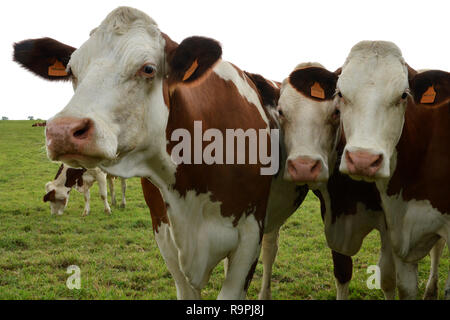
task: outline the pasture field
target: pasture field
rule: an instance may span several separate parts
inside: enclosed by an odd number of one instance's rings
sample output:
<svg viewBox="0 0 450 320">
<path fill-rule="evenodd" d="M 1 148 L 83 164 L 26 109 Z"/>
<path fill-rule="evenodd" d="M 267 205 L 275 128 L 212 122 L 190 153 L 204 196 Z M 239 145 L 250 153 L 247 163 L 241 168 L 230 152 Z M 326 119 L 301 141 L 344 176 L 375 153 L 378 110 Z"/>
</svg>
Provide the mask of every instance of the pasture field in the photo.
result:
<svg viewBox="0 0 450 320">
<path fill-rule="evenodd" d="M 143 198 L 139 178 L 128 179 L 127 205 L 125 209 L 114 208 L 111 217 L 105 214 L 99 197 L 97 183 L 91 190 L 91 216 L 81 217 L 84 206 L 83 196 L 73 190 L 67 208 L 63 216 L 51 216 L 48 204 L 42 201 L 45 183 L 54 178 L 59 164 L 50 162 L 47 158 L 44 146 L 44 127 L 31 127 L 33 121 L 0 121 L 0 299 L 176 299 L 175 285 L 160 254 L 154 239 L 149 212 Z M 334 299 L 336 294 L 331 255 L 325 241 L 318 201 L 311 192 L 301 207 L 283 227 L 280 236 L 280 247 L 273 274 L 272 291 L 273 299 L 297 300 L 302 299 Z M 350 289 L 350 299 L 383 299 L 381 290 L 369 290 L 366 285 L 368 266 L 376 264 L 378 259 L 379 238 L 377 232 L 372 232 L 366 240 L 361 251 L 354 257 L 354 271 Z M 223 264 L 219 264 L 212 274 L 210 282 L 203 292 L 203 299 L 216 299 L 223 277 Z M 65 272 L 69 265 L 78 265 L 81 270 L 81 290 L 69 290 L 65 284 L 69 275 Z M 260 261 L 248 293 L 248 299 L 257 299 L 262 277 L 262 265 Z M 443 289 L 449 268 L 449 254 L 446 248 L 440 264 L 440 299 L 443 299 Z M 430 260 L 428 256 L 419 265 L 419 289 L 422 296 L 428 276 Z M 116 191 L 120 200 L 120 185 L 117 181 Z"/>
</svg>

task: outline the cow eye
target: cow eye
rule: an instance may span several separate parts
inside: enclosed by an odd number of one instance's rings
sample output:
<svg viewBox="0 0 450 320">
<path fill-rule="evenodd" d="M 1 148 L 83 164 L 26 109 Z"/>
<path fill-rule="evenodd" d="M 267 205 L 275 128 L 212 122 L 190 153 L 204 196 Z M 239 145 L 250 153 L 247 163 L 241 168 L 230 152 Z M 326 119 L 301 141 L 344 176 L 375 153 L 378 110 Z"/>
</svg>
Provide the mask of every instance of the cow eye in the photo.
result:
<svg viewBox="0 0 450 320">
<path fill-rule="evenodd" d="M 143 76 L 147 78 L 151 78 L 155 75 L 156 71 L 156 67 L 150 64 L 145 64 L 141 69 L 139 73 Z"/>
<path fill-rule="evenodd" d="M 338 93 L 337 93 L 340 98 L 344 97 L 343 96 L 341 92 L 339 90 Z"/>
<path fill-rule="evenodd" d="M 402 99 L 406 99 L 408 95 L 407 92 L 404 92 L 401 97 Z"/>
<path fill-rule="evenodd" d="M 336 108 L 332 114 L 332 119 L 334 120 L 338 120 L 340 116 L 340 110 Z"/>
</svg>

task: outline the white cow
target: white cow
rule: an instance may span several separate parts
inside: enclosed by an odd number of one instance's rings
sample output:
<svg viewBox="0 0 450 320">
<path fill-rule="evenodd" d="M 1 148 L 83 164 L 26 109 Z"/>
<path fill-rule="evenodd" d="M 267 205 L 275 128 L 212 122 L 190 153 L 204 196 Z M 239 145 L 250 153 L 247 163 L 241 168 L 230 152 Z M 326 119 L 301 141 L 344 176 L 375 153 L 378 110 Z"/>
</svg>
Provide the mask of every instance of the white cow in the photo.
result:
<svg viewBox="0 0 450 320">
<path fill-rule="evenodd" d="M 89 169 L 81 169 L 71 168 L 63 164 L 62 163 L 53 181 L 49 181 L 45 186 L 46 194 L 43 199 L 44 202 L 50 202 L 51 214 L 55 214 L 62 215 L 68 203 L 70 192 L 74 188 L 79 192 L 84 194 L 85 206 L 82 216 L 87 216 L 90 212 L 90 189 L 96 180 L 99 185 L 99 190 L 100 196 L 104 204 L 105 211 L 107 214 L 111 214 L 111 210 L 107 200 L 106 173 L 99 168 Z"/>
</svg>

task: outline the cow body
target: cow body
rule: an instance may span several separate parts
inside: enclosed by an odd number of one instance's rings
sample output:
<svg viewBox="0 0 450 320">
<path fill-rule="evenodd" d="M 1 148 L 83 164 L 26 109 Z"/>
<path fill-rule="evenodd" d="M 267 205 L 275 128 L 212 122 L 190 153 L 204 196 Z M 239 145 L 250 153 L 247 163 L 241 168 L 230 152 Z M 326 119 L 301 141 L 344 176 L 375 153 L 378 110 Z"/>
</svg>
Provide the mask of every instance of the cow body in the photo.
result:
<svg viewBox="0 0 450 320">
<path fill-rule="evenodd" d="M 178 45 L 160 31 L 153 20 L 138 10 L 122 7 L 113 11 L 78 50 L 50 39 L 29 40 L 16 45 L 15 59 L 30 70 L 49 80 L 71 80 L 75 90 L 74 96 L 63 110 L 47 122 L 47 151 L 50 159 L 88 168 L 99 166 L 110 174 L 123 177 L 144 176 L 143 189 L 154 198 L 160 193 L 156 212 L 152 213 L 156 240 L 168 267 L 175 279 L 179 298 L 199 298 L 201 289 L 207 282 L 212 269 L 224 258 L 228 261 L 225 280 L 218 298 L 231 299 L 244 298 L 258 259 L 265 226 L 272 176 L 261 174 L 267 166 L 261 162 L 240 164 L 233 161 L 240 157 L 228 150 L 222 154 L 227 163 L 221 163 L 217 151 L 214 156 L 219 160 L 209 165 L 197 159 L 199 142 L 182 140 L 194 150 L 191 154 L 179 151 L 178 158 L 188 159 L 180 163 L 173 157 L 179 145 L 180 131 L 194 137 L 199 133 L 195 123 L 201 122 L 200 135 L 210 129 L 215 133 L 225 134 L 228 129 L 254 130 L 260 133 L 256 142 L 268 149 L 275 148 L 278 141 L 268 139 L 274 125 L 255 84 L 246 74 L 230 63 L 220 59 L 221 49 L 215 40 L 198 37 L 188 38 Z M 52 70 L 58 60 L 67 70 L 54 77 L 46 70 Z M 205 137 L 200 143 L 200 154 L 208 145 Z M 247 146 L 245 157 L 253 156 Z M 293 198 L 290 207 L 297 203 Z M 30 63 L 29 56 L 36 58 Z"/>
<path fill-rule="evenodd" d="M 358 252 L 366 235 L 374 229 L 379 230 L 381 242 L 381 252 L 378 264 L 381 270 L 381 287 L 387 299 L 394 299 L 395 293 L 396 281 L 392 247 L 380 196 L 375 183 L 354 180 L 338 171 L 346 142 L 345 137 L 339 126 L 339 110 L 335 95 L 336 84 L 340 70 L 332 74 L 317 63 L 300 64 L 283 84 L 279 107 L 289 153 L 286 167 L 285 178 L 301 184 L 306 182 L 314 191 L 321 201 L 322 216 L 325 224 L 325 233 L 328 245 L 333 251 L 338 298 L 346 298 L 348 294 L 348 283 L 351 279 L 352 262 L 350 257 Z M 426 297 L 432 298 L 437 296 L 437 270 L 442 249 L 442 241 L 432 251 L 432 267 L 426 291 Z"/>
<path fill-rule="evenodd" d="M 450 137 L 450 119 L 448 115 L 450 96 L 450 75 L 442 71 L 426 71 L 418 73 L 408 66 L 403 59 L 401 52 L 393 43 L 365 41 L 354 46 L 342 69 L 337 89 L 341 94 L 340 103 L 342 112 L 343 124 L 347 139 L 340 170 L 353 178 L 375 181 L 381 197 L 386 216 L 386 220 L 394 253 L 400 298 L 413 299 L 417 297 L 417 263 L 435 246 L 443 248 L 441 238 L 450 243 L 450 201 L 449 197 L 450 151 L 448 144 Z M 449 297 L 449 281 L 447 281 L 446 297 Z M 435 93 L 426 97 L 427 90 L 431 90 Z M 439 250 L 433 249 L 432 253 Z"/>
<path fill-rule="evenodd" d="M 62 215 L 68 203 L 70 193 L 73 188 L 84 195 L 85 207 L 82 215 L 85 216 L 90 213 L 90 189 L 96 180 L 99 185 L 99 192 L 105 208 L 105 213 L 110 214 L 111 212 L 107 199 L 106 178 L 106 174 L 98 168 L 90 169 L 81 169 L 71 168 L 63 164 L 62 163 L 53 181 L 48 182 L 45 187 L 47 193 L 44 197 L 44 202 L 50 202 L 51 214 L 55 214 Z"/>
</svg>

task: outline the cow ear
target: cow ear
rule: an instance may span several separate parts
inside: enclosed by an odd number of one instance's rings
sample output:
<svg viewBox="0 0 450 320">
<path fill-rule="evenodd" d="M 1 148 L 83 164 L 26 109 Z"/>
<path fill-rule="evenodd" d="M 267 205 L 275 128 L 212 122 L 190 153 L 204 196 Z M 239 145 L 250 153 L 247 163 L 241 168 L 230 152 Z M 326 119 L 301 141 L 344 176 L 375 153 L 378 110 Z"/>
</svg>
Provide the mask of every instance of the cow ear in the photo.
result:
<svg viewBox="0 0 450 320">
<path fill-rule="evenodd" d="M 316 100 L 326 100 L 333 99 L 336 89 L 336 85 L 338 77 L 338 72 L 331 72 L 324 68 L 320 67 L 307 67 L 305 68 L 297 69 L 292 72 L 289 77 L 289 83 L 298 91 L 306 96 Z"/>
<path fill-rule="evenodd" d="M 450 73 L 438 70 L 431 70 L 419 73 L 418 73 L 409 81 L 410 89 L 416 104 L 421 104 L 427 108 L 438 108 L 449 104 L 450 94 Z"/>
<path fill-rule="evenodd" d="M 219 43 L 213 39 L 202 37 L 195 36 L 184 39 L 169 57 L 169 65 L 170 69 L 169 76 L 169 83 L 173 84 L 182 83 L 191 83 L 201 78 L 220 59 L 222 54 L 222 49 Z"/>
<path fill-rule="evenodd" d="M 35 39 L 25 40 L 14 44 L 13 60 L 31 72 L 47 80 L 70 80 L 70 75 L 66 72 L 66 68 L 72 54 L 76 49 L 50 38 L 43 38 L 39 39 Z"/>
<path fill-rule="evenodd" d="M 43 198 L 44 203 L 45 202 L 52 201 L 50 202 L 55 201 L 55 190 L 52 190 L 46 194 Z"/>
</svg>

